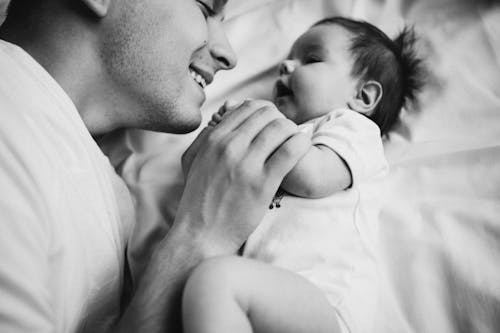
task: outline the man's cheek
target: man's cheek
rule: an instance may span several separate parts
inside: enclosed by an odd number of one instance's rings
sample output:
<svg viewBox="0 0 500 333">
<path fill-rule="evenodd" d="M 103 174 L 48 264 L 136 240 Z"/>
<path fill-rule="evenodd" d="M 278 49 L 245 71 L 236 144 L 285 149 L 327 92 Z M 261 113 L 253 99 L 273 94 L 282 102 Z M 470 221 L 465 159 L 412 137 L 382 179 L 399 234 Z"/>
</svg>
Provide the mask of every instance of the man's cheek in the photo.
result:
<svg viewBox="0 0 500 333">
<path fill-rule="evenodd" d="M 193 45 L 197 48 L 199 48 L 207 44 L 209 39 L 209 26 L 205 20 L 202 14 L 198 15 L 193 13 L 191 17 L 183 21 L 176 22 L 176 26 L 180 28 L 177 31 L 178 41 L 181 45 L 186 43 Z"/>
</svg>

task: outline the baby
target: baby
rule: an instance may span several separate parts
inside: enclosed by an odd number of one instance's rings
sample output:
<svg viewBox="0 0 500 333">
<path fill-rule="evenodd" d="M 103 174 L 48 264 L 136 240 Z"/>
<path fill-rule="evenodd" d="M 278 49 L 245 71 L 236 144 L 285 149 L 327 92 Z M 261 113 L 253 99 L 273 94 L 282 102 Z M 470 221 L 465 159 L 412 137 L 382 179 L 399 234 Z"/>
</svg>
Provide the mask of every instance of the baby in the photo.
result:
<svg viewBox="0 0 500 333">
<path fill-rule="evenodd" d="M 288 58 L 280 65 L 280 76 L 275 87 L 274 103 L 285 116 L 311 133 L 311 147 L 304 157 L 285 178 L 262 223 L 248 240 L 243 251 L 243 258 L 237 257 L 215 259 L 200 265 L 188 281 L 184 292 L 183 313 L 185 332 L 305 332 L 371 332 L 376 315 L 378 288 L 376 257 L 375 253 L 378 212 L 377 184 L 388 171 L 381 139 L 397 121 L 401 109 L 407 102 L 413 102 L 421 85 L 422 67 L 413 50 L 415 38 L 412 30 L 406 29 L 393 41 L 370 23 L 335 16 L 316 23 L 295 42 Z M 223 120 L 224 108 L 212 117 L 212 126 Z"/>
</svg>

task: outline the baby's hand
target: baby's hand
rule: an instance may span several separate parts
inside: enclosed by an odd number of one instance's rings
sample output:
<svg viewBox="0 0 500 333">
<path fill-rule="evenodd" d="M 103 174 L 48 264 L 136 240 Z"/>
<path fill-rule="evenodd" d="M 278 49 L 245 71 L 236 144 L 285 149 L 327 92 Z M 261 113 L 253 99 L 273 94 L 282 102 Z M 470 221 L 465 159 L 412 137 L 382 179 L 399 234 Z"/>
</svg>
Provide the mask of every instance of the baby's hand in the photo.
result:
<svg viewBox="0 0 500 333">
<path fill-rule="evenodd" d="M 212 118 L 208 124 L 208 126 L 216 127 L 215 126 L 223 119 L 224 115 L 225 114 L 229 111 L 236 109 L 244 103 L 244 101 L 240 102 L 237 102 L 233 100 L 227 100 L 219 109 L 216 113 L 213 114 Z"/>
</svg>

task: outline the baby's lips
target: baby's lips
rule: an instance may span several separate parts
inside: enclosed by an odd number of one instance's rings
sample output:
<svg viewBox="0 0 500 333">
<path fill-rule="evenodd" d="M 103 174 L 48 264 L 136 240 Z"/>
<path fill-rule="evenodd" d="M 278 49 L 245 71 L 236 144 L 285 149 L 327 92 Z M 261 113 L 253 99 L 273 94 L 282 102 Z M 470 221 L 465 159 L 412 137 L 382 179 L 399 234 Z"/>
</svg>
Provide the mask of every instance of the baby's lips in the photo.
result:
<svg viewBox="0 0 500 333">
<path fill-rule="evenodd" d="M 287 86 L 283 80 L 284 79 L 280 79 L 275 84 L 273 93 L 275 97 L 276 98 L 293 95 L 293 91 Z"/>
</svg>

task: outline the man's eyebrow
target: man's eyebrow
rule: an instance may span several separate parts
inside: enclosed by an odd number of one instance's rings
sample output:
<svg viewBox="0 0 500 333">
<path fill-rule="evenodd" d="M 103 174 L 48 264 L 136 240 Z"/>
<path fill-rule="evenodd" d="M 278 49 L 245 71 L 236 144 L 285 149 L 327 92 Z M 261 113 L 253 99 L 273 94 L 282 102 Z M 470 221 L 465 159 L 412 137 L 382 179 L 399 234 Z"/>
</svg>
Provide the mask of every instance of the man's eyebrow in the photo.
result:
<svg viewBox="0 0 500 333">
<path fill-rule="evenodd" d="M 229 0 L 213 0 L 213 7 L 214 15 L 216 15 L 221 14 L 222 18 L 223 21 L 225 17 L 224 9 L 228 1 Z"/>
</svg>

